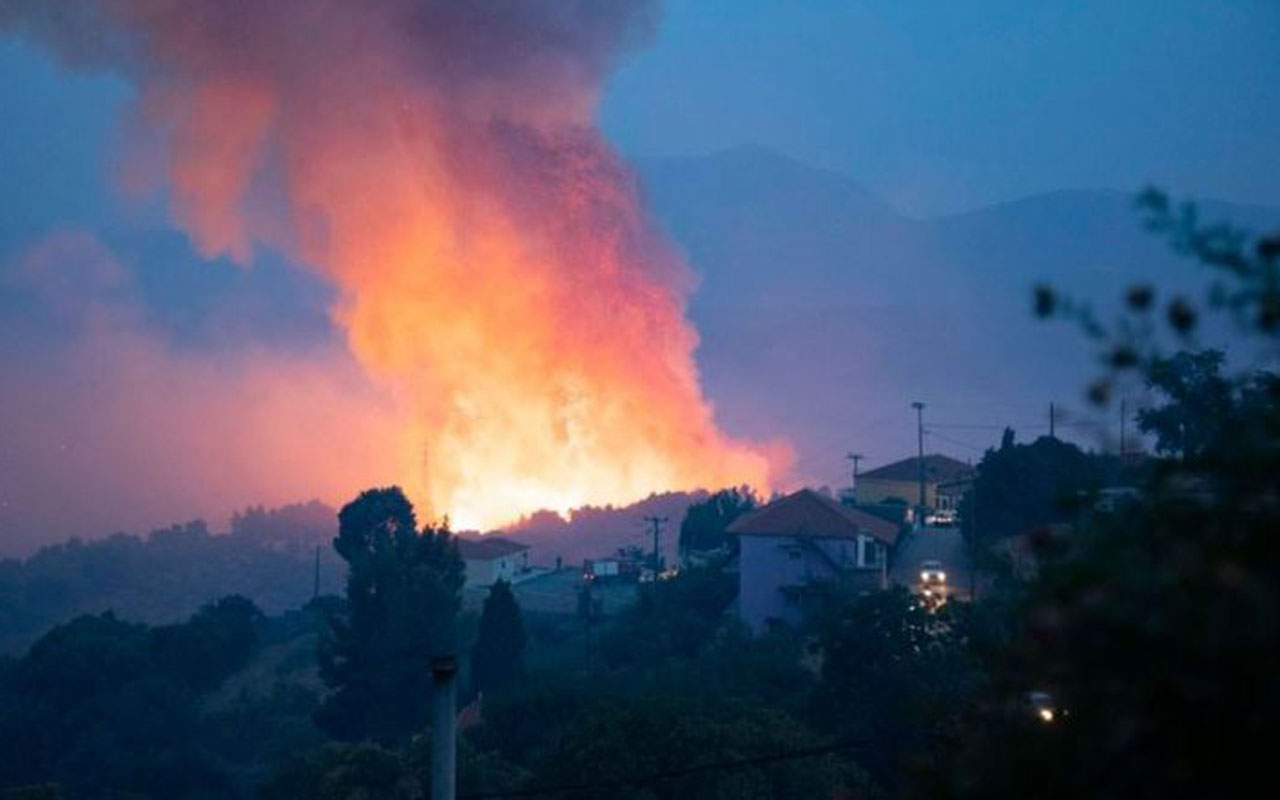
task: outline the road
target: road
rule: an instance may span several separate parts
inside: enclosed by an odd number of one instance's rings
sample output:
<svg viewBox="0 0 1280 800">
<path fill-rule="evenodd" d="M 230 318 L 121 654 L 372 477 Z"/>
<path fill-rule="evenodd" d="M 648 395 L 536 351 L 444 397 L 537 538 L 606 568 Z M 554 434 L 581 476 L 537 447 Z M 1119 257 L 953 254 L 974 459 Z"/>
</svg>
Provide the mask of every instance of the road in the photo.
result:
<svg viewBox="0 0 1280 800">
<path fill-rule="evenodd" d="M 968 599 L 972 577 L 970 564 L 959 527 L 934 528 L 926 527 L 919 530 L 910 532 L 900 543 L 889 575 L 891 582 L 915 590 L 919 579 L 920 566 L 923 561 L 935 560 L 942 563 L 951 596 L 961 599 Z"/>
</svg>

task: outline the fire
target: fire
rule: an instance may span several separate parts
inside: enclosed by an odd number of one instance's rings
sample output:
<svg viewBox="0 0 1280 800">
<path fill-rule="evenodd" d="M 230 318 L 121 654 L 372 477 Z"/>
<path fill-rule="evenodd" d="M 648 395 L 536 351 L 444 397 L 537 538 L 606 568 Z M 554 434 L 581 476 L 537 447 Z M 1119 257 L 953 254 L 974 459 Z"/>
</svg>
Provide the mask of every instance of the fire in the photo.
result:
<svg viewBox="0 0 1280 800">
<path fill-rule="evenodd" d="M 770 460 L 760 449 L 721 434 L 700 388 L 693 354 L 698 340 L 684 312 L 692 282 L 686 267 L 645 216 L 634 179 L 597 131 L 593 119 L 601 81 L 619 50 L 653 16 L 651 2 L 590 3 L 543 0 L 488 5 L 437 0 L 276 0 L 268 5 L 237 0 L 80 0 L 50 21 L 41 0 L 14 3 L 0 24 L 27 29 L 73 60 L 121 70 L 139 86 L 141 124 L 165 142 L 165 175 L 174 217 L 204 253 L 249 262 L 256 247 L 277 248 L 324 274 L 340 293 L 332 314 L 357 360 L 394 403 L 367 413 L 396 415 L 402 443 L 385 457 L 429 514 L 450 516 L 457 527 L 491 527 L 540 508 L 628 502 L 658 490 L 770 483 Z M 89 23 L 107 32 L 88 40 L 79 36 Z"/>
</svg>

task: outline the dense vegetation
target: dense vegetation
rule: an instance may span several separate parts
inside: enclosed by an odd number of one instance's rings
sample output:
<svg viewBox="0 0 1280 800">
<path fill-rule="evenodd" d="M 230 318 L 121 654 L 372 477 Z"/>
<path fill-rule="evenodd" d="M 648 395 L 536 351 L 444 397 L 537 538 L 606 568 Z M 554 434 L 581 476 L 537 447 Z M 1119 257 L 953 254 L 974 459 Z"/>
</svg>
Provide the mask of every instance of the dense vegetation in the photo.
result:
<svg viewBox="0 0 1280 800">
<path fill-rule="evenodd" d="M 330 545 L 336 529 L 334 511 L 316 502 L 270 510 L 253 507 L 233 516 L 229 535 L 215 535 L 200 521 L 156 531 L 145 538 L 122 534 L 91 542 L 76 540 L 44 548 L 26 560 L 0 560 L 0 653 L 18 653 L 48 629 L 84 613 L 97 614 L 110 609 L 122 618 L 151 623 L 179 622 L 204 604 L 225 594 L 240 594 L 253 599 L 266 613 L 277 614 L 303 606 L 314 595 L 316 546 L 320 547 L 320 592 L 333 594 L 342 586 L 344 567 Z"/>
<path fill-rule="evenodd" d="M 320 737 L 308 721 L 317 699 L 305 676 L 307 666 L 277 662 L 279 681 L 248 680 L 245 671 L 253 657 L 302 639 L 313 624 L 309 614 L 296 613 L 269 622 L 249 600 L 232 595 L 200 610 L 185 623 L 153 627 L 124 621 L 110 613 L 82 616 L 47 633 L 22 657 L 0 667 L 0 786 L 57 782 L 69 796 L 91 798 L 140 797 L 235 797 L 263 778 L 278 753 L 317 742 Z"/>
<path fill-rule="evenodd" d="M 1130 315 L 1112 329 L 1047 288 L 1036 295 L 1040 313 L 1074 318 L 1099 343 L 1107 372 L 1089 393 L 1102 406 L 1122 380 L 1140 380 L 1159 400 L 1137 418 L 1157 446 L 1157 457 L 1120 459 L 1092 454 L 1050 438 L 1018 445 L 1011 434 L 986 455 L 964 513 L 968 543 L 994 576 L 978 601 L 925 608 L 903 589 L 868 593 L 838 581 L 811 587 L 802 628 L 750 637 L 732 615 L 736 581 L 729 547 L 672 579 L 640 585 L 633 605 L 608 618 L 584 601 L 580 618 L 525 615 L 507 584 L 494 586 L 479 617 L 460 611 L 460 563 L 448 529 L 420 524 L 399 489 L 371 489 L 341 510 L 335 548 L 350 567 L 343 597 L 323 597 L 300 612 L 265 618 L 249 600 L 228 596 L 183 622 L 152 627 L 109 614 L 81 616 L 46 633 L 20 658 L 0 662 L 0 785 L 26 787 L 26 797 L 346 799 L 397 800 L 422 797 L 430 778 L 427 663 L 436 653 L 461 652 L 471 720 L 459 743 L 461 793 L 617 798 L 1036 797 L 1109 798 L 1238 796 L 1270 778 L 1260 750 L 1276 738 L 1280 696 L 1269 673 L 1280 652 L 1276 531 L 1280 522 L 1280 377 L 1267 372 L 1228 373 L 1226 358 L 1194 345 L 1197 311 L 1186 298 L 1160 299 L 1154 287 L 1133 287 L 1126 295 Z M 1152 198 L 1155 221 L 1180 247 L 1227 273 L 1219 304 L 1269 348 L 1280 329 L 1280 241 L 1205 231 Z M 726 520 L 747 504 L 730 492 L 690 510 L 690 538 L 719 548 Z M 1035 571 L 1013 571 L 1005 543 L 1025 539 Z M 1099 488 L 1130 487 L 1123 504 L 1099 504 Z M 1167 326 L 1179 349 L 1167 354 L 1153 336 Z"/>
</svg>

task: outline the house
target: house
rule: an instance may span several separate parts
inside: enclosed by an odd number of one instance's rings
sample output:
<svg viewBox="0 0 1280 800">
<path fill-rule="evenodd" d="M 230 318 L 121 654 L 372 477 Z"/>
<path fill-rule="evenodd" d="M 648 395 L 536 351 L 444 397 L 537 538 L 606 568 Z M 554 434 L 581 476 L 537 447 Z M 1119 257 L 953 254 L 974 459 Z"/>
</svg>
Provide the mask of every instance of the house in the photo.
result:
<svg viewBox="0 0 1280 800">
<path fill-rule="evenodd" d="M 510 581 L 530 571 L 528 560 L 529 546 L 504 538 L 490 535 L 477 538 L 457 538 L 458 552 L 465 564 L 466 589 L 490 586 L 500 580 Z"/>
<path fill-rule="evenodd" d="M 889 551 L 897 539 L 898 527 L 877 516 L 845 506 L 828 497 L 806 489 L 777 500 L 736 520 L 727 531 L 739 538 L 739 615 L 756 634 L 778 625 L 800 623 L 803 597 L 811 583 L 847 574 L 863 578 L 870 589 L 884 586 Z"/>
<path fill-rule="evenodd" d="M 910 506 L 917 505 L 919 497 L 919 475 L 921 458 L 912 457 L 886 465 L 859 475 L 855 490 L 857 504 L 871 505 L 900 500 Z M 970 465 L 941 454 L 924 455 L 925 508 L 948 511 L 958 509 L 960 501 L 976 476 L 976 470 Z"/>
</svg>

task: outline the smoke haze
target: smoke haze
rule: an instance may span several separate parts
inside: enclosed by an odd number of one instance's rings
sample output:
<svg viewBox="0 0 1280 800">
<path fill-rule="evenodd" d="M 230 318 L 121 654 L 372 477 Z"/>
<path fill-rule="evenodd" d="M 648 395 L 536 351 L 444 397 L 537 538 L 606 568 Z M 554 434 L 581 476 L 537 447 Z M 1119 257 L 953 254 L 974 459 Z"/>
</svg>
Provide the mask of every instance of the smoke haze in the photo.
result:
<svg viewBox="0 0 1280 800">
<path fill-rule="evenodd" d="M 12 0 L 0 4 L 0 27 L 46 44 L 70 67 L 123 74 L 137 89 L 134 151 L 153 155 L 125 163 L 127 184 L 164 190 L 173 218 L 205 258 L 224 256 L 246 266 L 273 249 L 314 270 L 336 289 L 328 314 L 344 335 L 342 345 L 298 359 L 268 352 L 196 359 L 158 343 L 130 314 L 128 297 L 106 307 L 73 299 L 77 293 L 37 280 L 45 302 L 84 326 L 64 367 L 8 386 L 4 403 L 35 403 L 15 426 L 20 448 L 97 442 L 76 457 L 95 501 L 107 505 L 163 492 L 180 516 L 246 502 L 276 502 L 316 495 L 334 501 L 374 482 L 404 484 L 429 516 L 451 515 L 458 527 L 495 525 L 536 509 L 628 501 L 659 490 L 748 483 L 765 488 L 782 459 L 721 434 L 701 390 L 693 356 L 698 337 L 684 316 L 691 275 L 642 210 L 633 177 L 594 127 L 601 83 L 622 51 L 648 37 L 657 21 L 656 3 L 529 0 L 487 2 L 287 0 L 273 2 L 176 0 Z M 33 275 L 89 268 L 91 285 L 127 292 L 111 253 L 88 235 L 71 233 L 43 243 L 24 256 Z M 28 494 L 56 494 L 57 478 L 33 473 L 15 477 Z M 49 432 L 40 420 L 78 420 L 90 430 Z"/>
</svg>

